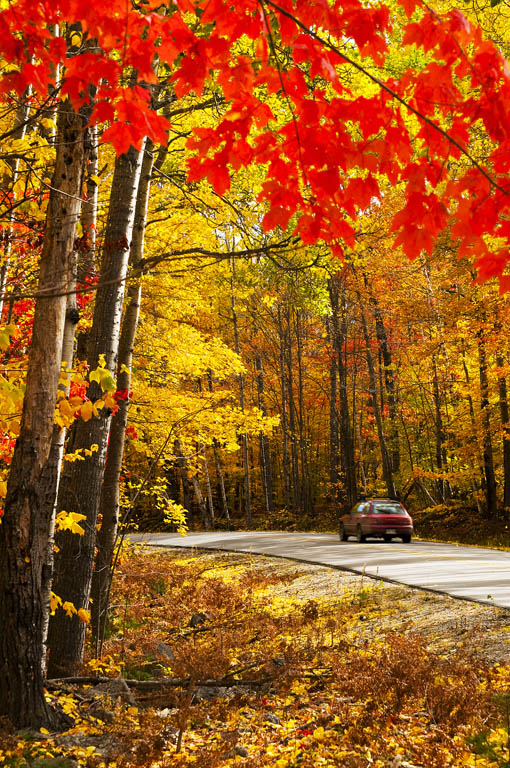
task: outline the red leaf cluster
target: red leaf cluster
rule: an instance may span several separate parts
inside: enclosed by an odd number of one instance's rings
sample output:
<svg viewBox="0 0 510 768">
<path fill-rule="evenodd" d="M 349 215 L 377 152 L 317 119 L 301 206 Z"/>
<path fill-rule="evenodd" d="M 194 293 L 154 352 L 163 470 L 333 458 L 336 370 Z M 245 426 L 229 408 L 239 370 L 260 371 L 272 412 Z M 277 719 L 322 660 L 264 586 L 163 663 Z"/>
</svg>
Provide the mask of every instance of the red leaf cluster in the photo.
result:
<svg viewBox="0 0 510 768">
<path fill-rule="evenodd" d="M 221 90 L 226 107 L 216 127 L 196 130 L 188 144 L 194 154 L 189 163 L 189 181 L 207 179 L 219 196 L 230 188 L 231 173 L 256 162 L 266 174 L 259 197 L 269 207 L 262 223 L 266 230 L 292 227 L 305 243 L 327 242 L 339 253 L 354 244 L 354 218 L 382 194 L 376 176 L 406 187 L 405 204 L 392 221 L 397 241 L 410 258 L 432 249 L 437 234 L 450 222 L 461 255 L 474 255 L 481 279 L 497 276 L 506 290 L 507 248 L 491 253 L 483 237 L 495 234 L 506 239 L 506 219 L 510 211 L 508 172 L 510 165 L 510 68 L 499 50 L 455 8 L 442 16 L 427 9 L 417 12 L 415 0 L 402 0 L 402 7 L 413 19 L 404 30 L 403 43 L 423 48 L 430 56 L 421 72 L 410 69 L 398 81 L 377 79 L 365 58 L 384 65 L 392 21 L 388 8 L 351 0 L 300 0 L 298 5 L 289 0 L 203 0 L 180 3 L 168 13 L 155 3 L 133 6 L 119 0 L 100 5 L 82 0 L 16 0 L 0 13 L 0 51 L 8 66 L 0 87 L 21 95 L 30 87 L 35 102 L 45 99 L 60 65 L 63 73 L 61 93 L 76 107 L 93 98 L 92 122 L 109 124 L 102 136 L 121 154 L 147 136 L 164 143 L 169 122 L 153 110 L 150 97 L 158 68 L 166 68 L 177 97 L 200 96 L 207 84 Z M 478 120 L 495 146 L 487 161 L 487 170 L 468 156 L 470 128 Z M 341 67 L 356 68 L 379 87 L 375 95 L 355 99 L 339 75 Z M 79 24 L 83 42 L 78 50 L 68 48 L 65 38 L 51 33 L 65 22 Z M 352 40 L 358 49 L 354 58 L 330 41 Z M 450 159 L 468 158 L 469 168 L 451 175 Z M 279 114 L 274 116 L 267 99 L 277 92 L 281 97 Z M 421 127 L 414 133 L 406 117 L 411 112 Z M 276 45 L 285 52 L 285 65 L 276 62 Z M 459 77 L 469 85 L 467 91 L 458 87 Z"/>
</svg>

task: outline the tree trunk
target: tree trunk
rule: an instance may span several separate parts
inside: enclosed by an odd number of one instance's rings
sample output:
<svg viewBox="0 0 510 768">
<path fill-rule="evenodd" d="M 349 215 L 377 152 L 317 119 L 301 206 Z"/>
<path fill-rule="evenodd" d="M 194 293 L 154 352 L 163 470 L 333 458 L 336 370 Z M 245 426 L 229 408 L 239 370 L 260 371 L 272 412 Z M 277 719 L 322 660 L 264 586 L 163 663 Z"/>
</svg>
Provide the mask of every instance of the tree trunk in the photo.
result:
<svg viewBox="0 0 510 768">
<path fill-rule="evenodd" d="M 219 454 L 219 445 L 217 439 L 213 437 L 213 451 L 215 462 L 217 484 L 219 491 L 219 496 L 221 499 L 222 511 L 222 515 L 225 519 L 229 528 L 231 523 L 225 487 L 224 477 Z M 213 392 L 212 370 L 208 370 L 208 386 L 211 393 Z"/>
<path fill-rule="evenodd" d="M 270 451 L 269 440 L 267 436 L 264 432 L 260 432 L 260 457 L 262 481 L 266 510 L 269 514 L 274 511 L 274 500 L 272 482 L 271 456 Z M 264 397 L 264 375 L 261 354 L 257 354 L 255 360 L 257 375 L 257 384 L 258 406 L 263 415 L 267 416 Z"/>
<path fill-rule="evenodd" d="M 446 470 L 445 452 L 444 445 L 445 439 L 442 415 L 441 410 L 441 399 L 440 395 L 436 356 L 432 354 L 433 378 L 433 389 L 434 411 L 435 449 L 437 470 L 441 473 Z M 441 499 L 444 504 L 447 496 L 447 486 L 443 478 L 439 478 L 436 484 Z"/>
<path fill-rule="evenodd" d="M 332 314 L 331 319 L 333 344 L 337 354 L 337 358 L 339 377 L 339 407 L 340 456 L 342 473 L 345 487 L 346 505 L 350 509 L 357 500 L 358 496 L 354 450 L 354 443 L 351 426 L 349 403 L 348 395 L 347 366 L 344 354 L 347 331 L 346 304 L 345 294 L 342 290 L 342 315 L 340 319 L 340 288 L 338 278 L 334 276 L 329 279 L 329 292 Z"/>
<path fill-rule="evenodd" d="M 281 407 L 282 447 L 283 455 L 282 459 L 284 498 L 285 508 L 289 509 L 291 505 L 291 485 L 290 462 L 288 442 L 288 419 L 287 396 L 287 391 L 285 371 L 285 334 L 281 314 L 281 307 L 278 305 L 278 321 L 280 348 L 279 351 L 280 378 L 281 392 Z"/>
<path fill-rule="evenodd" d="M 496 480 L 495 479 L 492 441 L 490 416 L 489 407 L 489 387 L 487 369 L 487 358 L 485 338 L 483 330 L 480 330 L 477 335 L 478 343 L 480 390 L 480 404 L 482 427 L 483 460 L 485 473 L 486 487 L 486 496 L 487 514 L 489 518 L 494 518 L 497 514 Z"/>
<path fill-rule="evenodd" d="M 204 445 L 202 445 L 200 451 L 202 456 L 203 468 L 206 490 L 209 523 L 211 528 L 214 529 L 215 525 L 215 513 L 210 478 L 206 454 Z"/>
<path fill-rule="evenodd" d="M 329 368 L 330 390 L 330 415 L 329 466 L 329 470 L 331 489 L 331 497 L 333 501 L 338 501 L 339 493 L 338 483 L 339 481 L 339 425 L 337 401 L 338 397 L 338 364 L 337 362 L 338 352 L 334 350 L 331 355 Z M 331 344 L 333 343 L 332 334 L 331 323 L 328 323 L 328 328 Z"/>
<path fill-rule="evenodd" d="M 296 512 L 300 507 L 299 470 L 298 452 L 297 429 L 296 423 L 297 419 L 296 408 L 294 398 L 294 370 L 292 350 L 292 331 L 290 319 L 291 309 L 287 304 L 286 317 L 286 353 L 285 357 L 286 365 L 287 398 L 289 405 L 289 422 L 292 483 L 292 502 L 293 508 Z"/>
<path fill-rule="evenodd" d="M 399 473 L 400 467 L 399 431 L 397 421 L 397 403 L 395 381 L 395 376 L 393 370 L 393 363 L 391 350 L 386 330 L 379 305 L 375 298 L 371 296 L 370 303 L 372 305 L 375 319 L 377 338 L 384 368 L 384 381 L 387 398 L 390 424 L 390 445 L 392 469 L 393 473 Z"/>
<path fill-rule="evenodd" d="M 98 187 L 95 178 L 98 171 L 97 127 L 93 126 L 90 130 L 91 138 L 91 148 L 88 165 L 86 171 L 84 182 L 86 198 L 82 203 L 81 216 L 82 236 L 79 240 L 77 272 L 78 288 L 85 290 L 91 279 L 96 273 L 96 266 L 95 262 L 97 227 Z M 85 360 L 87 352 L 87 346 L 89 335 L 89 329 L 82 329 L 77 338 L 76 353 L 77 360 Z"/>
<path fill-rule="evenodd" d="M 75 230 L 80 210 L 81 182 L 86 153 L 85 116 L 75 112 L 64 102 L 59 108 L 57 153 L 47 214 L 40 268 L 39 283 L 20 434 L 15 447 L 9 478 L 5 510 L 0 529 L 0 652 L 0 716 L 5 716 L 18 728 L 24 727 L 53 729 L 62 726 L 62 721 L 50 708 L 44 697 L 43 678 L 45 617 L 49 609 L 46 599 L 49 579 L 48 557 L 53 521 L 54 482 L 48 485 L 45 471 L 50 451 L 61 359 L 66 307 L 66 291 L 70 281 Z"/>
<path fill-rule="evenodd" d="M 477 427 L 473 400 L 472 396 L 468 392 L 467 397 L 469 408 L 471 424 L 472 428 L 473 442 L 476 448 L 476 455 L 478 466 L 478 470 L 481 487 L 485 494 L 485 475 L 482 463 L 481 453 L 479 443 L 479 436 Z M 461 338 L 461 350 L 462 364 L 466 383 L 471 389 L 471 383 L 468 368 L 466 363 L 465 346 L 465 341 Z M 475 493 L 477 509 L 481 515 L 482 511 L 479 498 Z M 474 492 L 478 490 L 475 479 L 473 478 L 472 484 Z"/>
<path fill-rule="evenodd" d="M 197 473 L 194 473 L 191 478 L 191 481 L 195 496 L 196 501 L 198 505 L 201 514 L 202 520 L 202 525 L 205 530 L 209 527 L 209 520 L 207 507 L 202 492 L 198 478 Z"/>
<path fill-rule="evenodd" d="M 248 526 L 252 526 L 251 497 L 251 487 L 249 457 L 249 448 L 248 435 L 245 433 L 241 436 L 244 472 L 245 521 Z M 234 290 L 235 276 L 235 258 L 232 256 L 231 297 L 231 303 L 235 348 L 236 353 L 240 356 L 240 346 L 239 339 L 238 322 Z M 239 375 L 240 403 L 241 410 L 244 412 L 245 408 L 245 387 L 244 376 L 241 372 Z"/>
<path fill-rule="evenodd" d="M 310 473 L 308 464 L 307 445 L 305 430 L 304 384 L 302 355 L 303 357 L 302 320 L 302 310 L 297 310 L 296 315 L 296 339 L 298 382 L 298 419 L 300 460 L 301 468 L 301 506 L 304 514 L 307 518 L 313 511 L 311 505 Z"/>
<path fill-rule="evenodd" d="M 510 514 L 510 418 L 508 400 L 507 382 L 505 376 L 500 375 L 498 379 L 499 403 L 503 437 L 502 449 L 503 453 L 504 493 L 503 504 L 507 518 Z M 504 365 L 504 359 L 499 355 L 496 360 L 497 366 L 501 369 Z"/>
<path fill-rule="evenodd" d="M 185 458 L 183 455 L 180 441 L 177 438 L 174 442 L 174 451 L 177 458 L 181 479 L 183 494 L 183 506 L 191 516 L 193 511 L 192 489 L 187 468 L 187 463 Z"/>
<path fill-rule="evenodd" d="M 119 400 L 117 412 L 113 415 L 111 423 L 107 457 L 100 497 L 99 510 L 101 517 L 101 526 L 97 536 L 97 551 L 91 591 L 92 605 L 92 633 L 101 642 L 104 633 L 108 604 L 108 598 L 112 576 L 111 570 L 118 528 L 120 496 L 119 488 L 130 399 L 132 356 L 138 322 L 142 291 L 141 276 L 139 275 L 128 285 L 126 306 L 123 319 L 119 347 L 117 369 L 117 389 L 125 393 L 125 397 Z M 132 239 L 129 261 L 131 267 L 135 269 L 143 257 L 144 241 L 153 159 L 153 142 L 146 138 L 137 193 Z"/>
<path fill-rule="evenodd" d="M 69 463 L 62 477 L 58 503 L 59 510 L 80 512 L 86 516 L 83 536 L 78 536 L 67 531 L 60 532 L 56 537 L 59 550 L 55 562 L 54 592 L 64 601 L 71 601 L 77 610 L 88 608 L 96 539 L 96 525 L 111 417 L 111 411 L 102 408 L 97 417 L 77 422 L 74 448 L 89 448 L 93 444 L 98 445 L 98 451 L 85 461 Z M 141 153 L 131 148 L 128 153 L 120 156 L 116 160 L 102 256 L 101 274 L 96 297 L 93 322 L 89 338 L 87 359 L 92 370 L 97 366 L 100 354 L 104 354 L 107 369 L 114 374 L 116 368 L 121 315 L 134 211 L 134 202 L 139 176 Z M 70 619 L 62 610 L 58 610 L 50 621 L 49 638 L 50 656 L 48 670 L 50 676 L 74 675 L 82 662 L 85 635 L 85 624 L 76 614 Z M 87 390 L 91 401 L 99 399 L 102 393 L 98 384 L 94 381 Z"/>
<path fill-rule="evenodd" d="M 44 510 L 42 514 L 50 516 L 54 522 L 64 451 L 67 430 L 64 426 L 60 427 L 54 424 L 52 442 L 49 456 L 45 468 L 45 480 L 48 488 L 55 487 L 53 498 L 47 497 L 47 503 L 51 505 L 51 509 Z M 74 353 L 74 347 L 75 327 L 79 317 L 76 301 L 76 270 L 77 256 L 74 251 L 71 257 L 72 265 L 67 299 L 62 348 L 62 366 L 66 365 L 65 370 L 70 376 Z M 52 585 L 49 577 L 44 587 L 43 600 L 49 605 Z M 54 553 L 53 545 L 48 547 L 48 573 L 53 574 Z M 44 638 L 45 648 L 47 638 L 50 615 L 47 613 L 44 631 Z M 69 391 L 70 383 L 59 386 L 67 397 Z M 54 535 L 54 524 L 50 532 L 50 540 L 53 544 Z"/>
<path fill-rule="evenodd" d="M 377 385 L 374 365 L 370 345 L 370 339 L 364 309 L 359 292 L 358 296 L 363 334 L 365 345 L 365 352 L 369 376 L 370 388 L 380 447 L 383 476 L 389 498 L 395 498 L 396 494 L 392 473 L 392 466 L 386 443 L 380 409 L 377 394 Z"/>
</svg>

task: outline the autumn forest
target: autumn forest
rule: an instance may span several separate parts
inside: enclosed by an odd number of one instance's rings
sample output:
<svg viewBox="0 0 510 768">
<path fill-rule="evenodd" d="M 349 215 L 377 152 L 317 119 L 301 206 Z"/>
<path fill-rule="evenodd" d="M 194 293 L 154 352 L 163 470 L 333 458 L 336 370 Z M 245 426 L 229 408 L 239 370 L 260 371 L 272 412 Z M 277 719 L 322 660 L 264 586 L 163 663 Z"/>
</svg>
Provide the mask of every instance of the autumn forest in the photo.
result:
<svg viewBox="0 0 510 768">
<path fill-rule="evenodd" d="M 69 717 L 44 694 L 45 679 L 78 675 L 91 637 L 97 649 L 111 630 L 107 622 L 113 573 L 122 560 L 120 545 L 129 530 L 338 530 L 338 516 L 365 495 L 401 499 L 428 533 L 460 519 L 475 541 L 510 522 L 510 334 L 508 252 L 510 205 L 510 20 L 506 3 L 391 1 L 385 4 L 343 0 L 196 0 L 93 3 L 75 0 L 0 0 L 0 608 L 0 715 L 18 727 L 66 729 Z"/>
</svg>

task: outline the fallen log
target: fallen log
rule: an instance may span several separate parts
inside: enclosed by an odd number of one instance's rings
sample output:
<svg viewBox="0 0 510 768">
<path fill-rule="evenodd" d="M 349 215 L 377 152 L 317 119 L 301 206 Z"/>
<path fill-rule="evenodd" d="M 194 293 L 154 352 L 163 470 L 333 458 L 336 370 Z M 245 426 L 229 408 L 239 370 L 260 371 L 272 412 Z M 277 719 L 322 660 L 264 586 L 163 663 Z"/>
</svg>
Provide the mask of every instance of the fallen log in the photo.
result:
<svg viewBox="0 0 510 768">
<path fill-rule="evenodd" d="M 113 678 L 101 677 L 75 677 L 53 678 L 47 680 L 45 687 L 51 690 L 70 685 L 97 685 L 101 683 L 108 683 L 116 679 L 122 679 L 127 686 L 143 691 L 161 690 L 166 688 L 179 687 L 188 687 L 192 682 L 195 687 L 222 687 L 245 686 L 256 686 L 271 682 L 271 678 L 266 678 L 250 680 L 235 680 L 231 679 L 231 675 L 236 673 L 229 673 L 231 674 L 216 680 L 209 679 L 204 681 L 193 681 L 189 678 L 182 679 L 164 678 L 142 681 L 134 679 Z"/>
</svg>

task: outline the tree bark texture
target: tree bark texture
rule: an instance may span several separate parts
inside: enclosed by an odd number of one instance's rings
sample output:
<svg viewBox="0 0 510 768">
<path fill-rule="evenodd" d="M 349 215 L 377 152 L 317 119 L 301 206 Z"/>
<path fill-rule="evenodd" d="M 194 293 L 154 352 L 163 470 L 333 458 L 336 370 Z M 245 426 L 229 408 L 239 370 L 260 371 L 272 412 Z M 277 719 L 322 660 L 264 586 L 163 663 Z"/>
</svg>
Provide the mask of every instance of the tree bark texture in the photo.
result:
<svg viewBox="0 0 510 768">
<path fill-rule="evenodd" d="M 119 344 L 117 371 L 117 388 L 127 395 L 118 401 L 118 409 L 112 418 L 109 437 L 108 450 L 99 505 L 101 524 L 97 537 L 97 551 L 91 591 L 92 602 L 91 611 L 93 635 L 101 640 L 104 632 L 112 574 L 111 569 L 118 528 L 120 495 L 119 486 L 129 408 L 129 394 L 131 386 L 131 370 L 133 350 L 138 322 L 142 289 L 141 274 L 128 285 L 126 301 Z M 153 160 L 153 142 L 147 139 L 145 144 L 137 193 L 132 239 L 129 262 L 131 267 L 135 270 L 143 257 L 146 220 Z"/>
<path fill-rule="evenodd" d="M 77 610 L 88 609 L 96 536 L 96 525 L 111 417 L 111 412 L 103 409 L 88 421 L 78 421 L 74 438 L 74 449 L 98 445 L 98 450 L 85 461 L 69 463 L 66 467 L 61 482 L 57 509 L 85 514 L 83 537 L 66 531 L 60 532 L 56 538 L 59 550 L 55 562 L 54 592 L 64 601 L 71 601 Z M 96 296 L 93 321 L 88 343 L 87 359 L 92 370 L 97 366 L 100 354 L 104 354 L 107 369 L 114 374 L 116 367 L 122 306 L 134 212 L 134 204 L 139 176 L 141 153 L 133 149 L 116 160 L 102 255 L 101 275 Z M 73 674 L 81 663 L 85 637 L 85 623 L 75 615 L 70 619 L 62 610 L 57 610 L 50 622 L 48 641 L 50 652 L 48 671 L 50 676 Z M 99 399 L 102 393 L 97 383 L 92 382 L 87 393 L 92 402 Z"/>
<path fill-rule="evenodd" d="M 59 108 L 57 154 L 46 220 L 37 298 L 20 434 L 16 443 L 9 479 L 3 520 L 0 526 L 0 682 L 0 716 L 5 716 L 17 727 L 58 728 L 62 721 L 50 708 L 45 700 L 43 688 L 44 638 L 45 618 L 49 609 L 46 599 L 49 577 L 48 558 L 53 520 L 55 484 L 48 481 L 46 470 L 51 444 L 66 311 L 66 291 L 69 284 L 75 231 L 80 211 L 82 174 L 86 151 L 86 115 L 74 112 L 65 101 Z"/>
</svg>

